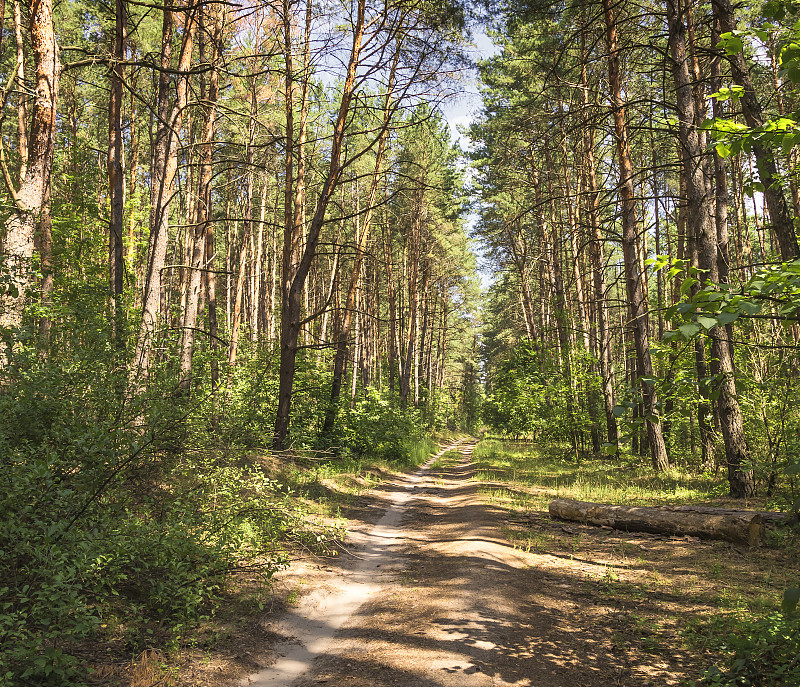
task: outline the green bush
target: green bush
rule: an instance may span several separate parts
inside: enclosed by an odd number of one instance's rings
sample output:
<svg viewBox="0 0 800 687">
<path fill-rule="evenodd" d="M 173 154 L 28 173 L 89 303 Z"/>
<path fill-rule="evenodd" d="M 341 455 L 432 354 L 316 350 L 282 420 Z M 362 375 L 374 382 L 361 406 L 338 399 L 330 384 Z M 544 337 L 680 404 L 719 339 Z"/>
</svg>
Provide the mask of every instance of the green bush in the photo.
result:
<svg viewBox="0 0 800 687">
<path fill-rule="evenodd" d="M 800 685 L 800 615 L 795 611 L 800 589 L 788 589 L 784 598 L 784 609 L 782 613 L 776 612 L 756 621 L 745 624 L 735 634 L 731 634 L 722 645 L 722 649 L 730 654 L 729 664 L 724 670 L 716 666 L 706 671 L 701 684 L 716 687 L 785 687 Z"/>
<path fill-rule="evenodd" d="M 332 440 L 343 450 L 357 457 L 366 456 L 388 460 L 401 464 L 418 464 L 420 460 L 416 450 L 417 446 L 423 444 L 426 434 L 419 411 L 412 409 L 402 409 L 387 397 L 376 392 L 370 392 L 365 398 L 361 399 L 352 407 L 340 411 L 336 433 Z"/>
<path fill-rule="evenodd" d="M 73 655 L 75 647 L 99 632 L 125 632 L 132 651 L 154 640 L 145 630 L 154 626 L 163 641 L 213 611 L 214 603 L 230 572 L 241 566 L 260 571 L 265 581 L 287 561 L 286 544 L 299 539 L 306 547 L 318 547 L 328 534 L 308 524 L 291 499 L 251 461 L 231 457 L 207 445 L 206 407 L 188 408 L 159 389 L 170 389 L 168 381 L 153 379 L 149 394 L 125 399 L 114 390 L 123 388 L 110 365 L 104 371 L 102 355 L 93 362 L 87 360 L 51 361 L 19 368 L 14 383 L 0 388 L 0 552 L 0 685 L 80 685 L 86 672 Z"/>
</svg>

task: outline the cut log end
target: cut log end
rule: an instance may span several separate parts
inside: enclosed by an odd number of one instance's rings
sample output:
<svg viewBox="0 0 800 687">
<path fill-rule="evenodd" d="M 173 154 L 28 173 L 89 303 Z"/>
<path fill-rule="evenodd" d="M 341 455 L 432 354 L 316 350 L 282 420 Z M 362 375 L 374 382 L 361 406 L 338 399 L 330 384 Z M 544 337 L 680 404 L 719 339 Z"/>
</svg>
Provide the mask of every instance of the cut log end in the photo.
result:
<svg viewBox="0 0 800 687">
<path fill-rule="evenodd" d="M 553 518 L 610 527 L 625 531 L 636 531 L 675 536 L 690 536 L 727 541 L 750 546 L 758 546 L 764 541 L 765 519 L 760 513 L 743 511 L 715 511 L 707 508 L 696 511 L 671 507 L 640 507 L 618 506 L 561 499 L 554 499 L 549 506 L 549 512 Z"/>
</svg>

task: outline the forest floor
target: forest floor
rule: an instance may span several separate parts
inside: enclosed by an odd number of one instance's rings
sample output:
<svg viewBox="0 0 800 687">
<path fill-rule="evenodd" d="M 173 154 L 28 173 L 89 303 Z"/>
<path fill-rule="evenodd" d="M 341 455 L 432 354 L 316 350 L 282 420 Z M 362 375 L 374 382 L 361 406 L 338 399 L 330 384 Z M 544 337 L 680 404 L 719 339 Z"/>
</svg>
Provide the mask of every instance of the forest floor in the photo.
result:
<svg viewBox="0 0 800 687">
<path fill-rule="evenodd" d="M 789 565 L 782 547 L 750 550 L 724 543 L 632 533 L 551 520 L 542 510 L 516 510 L 495 495 L 524 487 L 488 479 L 471 455 L 475 442 L 463 441 L 414 474 L 395 474 L 340 513 L 349 523 L 345 552 L 334 558 L 300 560 L 275 578 L 272 605 L 259 611 L 240 588 L 216 627 L 215 641 L 183 652 L 179 668 L 165 683 L 183 687 L 250 685 L 254 687 L 310 687 L 316 685 L 356 687 L 471 687 L 498 686 L 574 687 L 688 685 L 716 658 L 703 647 L 710 617 L 760 603 L 782 591 Z M 141 659 L 131 686 L 143 687 L 154 674 Z"/>
</svg>

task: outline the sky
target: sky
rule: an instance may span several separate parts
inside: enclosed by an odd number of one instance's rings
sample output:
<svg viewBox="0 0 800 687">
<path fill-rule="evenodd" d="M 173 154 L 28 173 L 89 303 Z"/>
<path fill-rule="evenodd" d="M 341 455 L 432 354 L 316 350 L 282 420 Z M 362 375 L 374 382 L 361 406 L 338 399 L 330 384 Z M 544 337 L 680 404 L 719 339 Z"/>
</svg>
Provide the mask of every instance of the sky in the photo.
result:
<svg viewBox="0 0 800 687">
<path fill-rule="evenodd" d="M 453 141 L 458 141 L 463 149 L 467 149 L 469 145 L 468 139 L 460 133 L 459 129 L 468 126 L 480 109 L 481 103 L 480 95 L 478 90 L 477 74 L 474 70 L 465 83 L 465 88 L 462 94 L 454 97 L 444 104 L 442 109 L 452 133 Z M 496 53 L 497 49 L 482 28 L 476 28 L 474 36 L 475 46 L 470 52 L 470 56 L 475 60 L 488 57 Z"/>
<path fill-rule="evenodd" d="M 479 113 L 481 106 L 481 100 L 478 88 L 477 72 L 473 70 L 465 85 L 465 90 L 458 96 L 451 99 L 442 106 L 442 111 L 450 128 L 453 141 L 458 142 L 462 150 L 468 150 L 470 146 L 470 141 L 462 132 L 473 120 Z M 482 29 L 477 28 L 474 35 L 475 47 L 471 52 L 471 57 L 476 60 L 488 57 L 499 51 Z M 491 283 L 493 275 L 483 257 L 480 244 L 473 243 L 473 249 L 476 253 L 478 258 L 478 273 L 482 290 L 486 290 Z M 478 218 L 476 212 L 472 211 L 466 218 L 466 229 L 469 236 Z"/>
</svg>

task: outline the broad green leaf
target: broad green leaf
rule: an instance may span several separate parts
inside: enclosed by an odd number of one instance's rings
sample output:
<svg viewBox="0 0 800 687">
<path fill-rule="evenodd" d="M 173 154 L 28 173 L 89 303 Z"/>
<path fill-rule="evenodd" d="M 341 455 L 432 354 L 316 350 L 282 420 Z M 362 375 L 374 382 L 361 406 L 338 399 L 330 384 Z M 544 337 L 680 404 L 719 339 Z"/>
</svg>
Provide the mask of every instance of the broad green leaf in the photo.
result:
<svg viewBox="0 0 800 687">
<path fill-rule="evenodd" d="M 741 38 L 732 35 L 732 37 L 724 41 L 724 47 L 726 54 L 731 55 L 735 55 L 743 51 L 743 43 Z"/>
<path fill-rule="evenodd" d="M 732 323 L 738 319 L 739 313 L 723 311 L 717 315 L 717 321 L 721 326 L 725 326 Z"/>
<path fill-rule="evenodd" d="M 689 277 L 683 280 L 680 291 L 682 295 L 686 295 L 694 285 L 698 283 L 697 279 Z"/>
<path fill-rule="evenodd" d="M 769 41 L 769 32 L 765 30 L 754 28 L 753 32 L 761 41 L 765 43 Z"/>
<path fill-rule="evenodd" d="M 795 611 L 800 600 L 800 588 L 794 587 L 785 590 L 781 606 L 784 613 L 789 614 L 793 613 Z"/>
<path fill-rule="evenodd" d="M 754 315 L 760 313 L 762 308 L 761 304 L 750 301 L 743 300 L 739 302 L 739 306 L 741 310 L 749 315 Z"/>
<path fill-rule="evenodd" d="M 717 325 L 717 320 L 714 318 L 706 316 L 698 316 L 697 320 L 699 324 L 703 326 L 707 330 L 709 330 Z"/>
<path fill-rule="evenodd" d="M 688 324 L 681 325 L 678 329 L 684 337 L 688 340 L 692 338 L 701 331 L 701 327 L 696 323 L 686 323 Z"/>
</svg>

